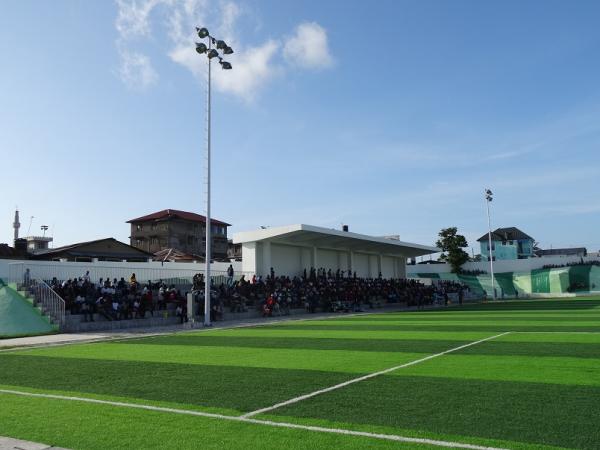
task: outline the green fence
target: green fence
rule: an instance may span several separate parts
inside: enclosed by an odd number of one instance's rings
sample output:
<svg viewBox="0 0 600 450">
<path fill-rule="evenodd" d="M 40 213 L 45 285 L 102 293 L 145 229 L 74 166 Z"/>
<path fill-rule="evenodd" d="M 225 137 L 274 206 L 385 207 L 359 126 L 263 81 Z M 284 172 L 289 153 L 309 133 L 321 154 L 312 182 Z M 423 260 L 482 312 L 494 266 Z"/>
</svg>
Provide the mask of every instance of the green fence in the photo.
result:
<svg viewBox="0 0 600 450">
<path fill-rule="evenodd" d="M 550 294 L 587 293 L 600 291 L 600 266 L 591 265 L 587 264 L 553 269 L 538 269 L 527 272 L 508 272 L 495 274 L 496 288 L 498 296 L 509 296 L 537 294 Z M 416 277 L 457 281 L 467 284 L 474 293 L 482 293 L 486 292 L 488 296 L 492 296 L 492 287 L 491 276 L 487 274 L 478 276 L 448 273 L 416 273 Z"/>
</svg>

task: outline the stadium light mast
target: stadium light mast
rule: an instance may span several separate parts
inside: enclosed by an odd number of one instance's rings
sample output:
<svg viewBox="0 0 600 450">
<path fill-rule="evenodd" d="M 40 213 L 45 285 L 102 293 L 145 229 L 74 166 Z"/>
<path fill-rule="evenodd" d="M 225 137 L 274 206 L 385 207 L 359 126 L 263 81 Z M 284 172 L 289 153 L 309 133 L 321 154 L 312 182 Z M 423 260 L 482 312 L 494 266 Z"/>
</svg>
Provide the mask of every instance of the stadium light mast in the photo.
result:
<svg viewBox="0 0 600 450">
<path fill-rule="evenodd" d="M 211 282 L 210 274 L 211 252 L 211 161 L 211 63 L 214 58 L 217 58 L 223 70 L 228 70 L 232 69 L 232 65 L 228 62 L 223 60 L 219 50 L 225 55 L 233 54 L 233 49 L 226 44 L 224 40 L 217 40 L 209 34 L 208 28 L 196 28 L 198 37 L 203 40 L 207 39 L 208 45 L 203 42 L 196 43 L 196 50 L 199 55 L 206 54 L 208 64 L 207 73 L 206 117 L 206 181 L 207 185 L 206 200 L 206 234 L 205 267 L 205 283 L 204 326 L 211 326 L 211 320 L 210 316 L 211 302 L 210 292 Z"/>
<path fill-rule="evenodd" d="M 490 205 L 493 199 L 493 194 L 491 190 L 486 188 L 485 191 L 485 197 L 487 209 L 488 229 L 488 243 L 489 247 L 488 254 L 488 258 L 490 266 L 491 279 L 492 283 L 492 291 L 493 299 L 496 300 L 496 293 L 494 272 L 493 265 L 493 253 L 491 231 Z"/>
</svg>

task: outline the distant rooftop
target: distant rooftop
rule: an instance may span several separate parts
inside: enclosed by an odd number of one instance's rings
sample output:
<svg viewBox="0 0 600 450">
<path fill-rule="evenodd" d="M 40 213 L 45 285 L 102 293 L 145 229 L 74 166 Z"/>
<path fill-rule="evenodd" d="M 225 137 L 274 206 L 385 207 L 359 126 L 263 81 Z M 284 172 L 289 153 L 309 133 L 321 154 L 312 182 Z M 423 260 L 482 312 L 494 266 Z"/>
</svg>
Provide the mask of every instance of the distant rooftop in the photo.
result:
<svg viewBox="0 0 600 450">
<path fill-rule="evenodd" d="M 522 231 L 515 227 L 508 227 L 506 228 L 498 228 L 491 233 L 492 241 L 527 240 L 534 240 L 533 238 Z M 478 239 L 479 242 L 484 242 L 488 240 L 488 232 Z"/>
<path fill-rule="evenodd" d="M 206 223 L 206 217 L 202 215 L 191 212 L 184 211 L 173 209 L 166 209 L 133 219 L 127 221 L 127 223 L 132 223 L 149 221 L 154 220 L 166 220 L 176 218 L 180 218 L 186 220 L 203 223 Z M 230 226 L 231 224 L 211 218 L 211 224 Z"/>
<path fill-rule="evenodd" d="M 47 236 L 28 236 L 23 239 L 26 239 L 29 243 L 30 241 L 45 242 L 51 242 L 53 241 L 53 237 Z"/>
</svg>

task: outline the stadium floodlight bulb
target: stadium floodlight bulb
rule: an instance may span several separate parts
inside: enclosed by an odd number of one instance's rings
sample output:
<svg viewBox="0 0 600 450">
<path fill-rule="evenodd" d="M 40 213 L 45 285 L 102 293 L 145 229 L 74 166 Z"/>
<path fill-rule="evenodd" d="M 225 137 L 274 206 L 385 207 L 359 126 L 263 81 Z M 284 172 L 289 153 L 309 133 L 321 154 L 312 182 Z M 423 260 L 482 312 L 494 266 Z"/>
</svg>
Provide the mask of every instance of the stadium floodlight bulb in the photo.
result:
<svg viewBox="0 0 600 450">
<path fill-rule="evenodd" d="M 216 43 L 216 48 L 219 49 L 225 49 L 227 46 L 225 42 L 226 41 L 221 40 L 217 40 Z"/>
<path fill-rule="evenodd" d="M 196 49 L 197 53 L 201 54 L 206 53 L 208 49 L 206 45 L 203 43 L 196 43 Z"/>
<path fill-rule="evenodd" d="M 228 70 L 232 69 L 232 65 L 229 62 L 225 61 L 220 61 L 220 62 L 222 69 L 227 70 Z"/>
<path fill-rule="evenodd" d="M 223 49 L 223 53 L 227 55 L 234 53 L 233 49 L 231 47 L 227 46 Z"/>
<path fill-rule="evenodd" d="M 209 31 L 207 30 L 208 29 L 203 27 L 201 28 L 196 28 L 198 36 L 202 39 L 203 39 L 209 36 Z"/>
<path fill-rule="evenodd" d="M 212 49 L 207 53 L 207 57 L 210 59 L 215 58 L 213 57 L 218 57 L 219 55 L 217 51 L 218 50 Z"/>
</svg>

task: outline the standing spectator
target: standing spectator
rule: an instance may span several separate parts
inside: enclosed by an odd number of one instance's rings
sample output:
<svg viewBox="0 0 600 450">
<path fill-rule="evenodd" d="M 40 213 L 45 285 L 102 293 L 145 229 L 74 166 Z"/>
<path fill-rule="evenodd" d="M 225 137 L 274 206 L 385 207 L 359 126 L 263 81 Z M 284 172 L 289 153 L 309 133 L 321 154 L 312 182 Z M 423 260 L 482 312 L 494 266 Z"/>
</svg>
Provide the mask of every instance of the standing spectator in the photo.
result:
<svg viewBox="0 0 600 450">
<path fill-rule="evenodd" d="M 31 278 L 30 269 L 28 268 L 27 267 L 23 276 L 23 284 L 28 288 L 31 282 Z"/>
<path fill-rule="evenodd" d="M 232 265 L 231 263 L 227 270 L 228 284 L 229 288 L 230 287 L 233 285 L 234 275 L 234 270 Z"/>
</svg>

